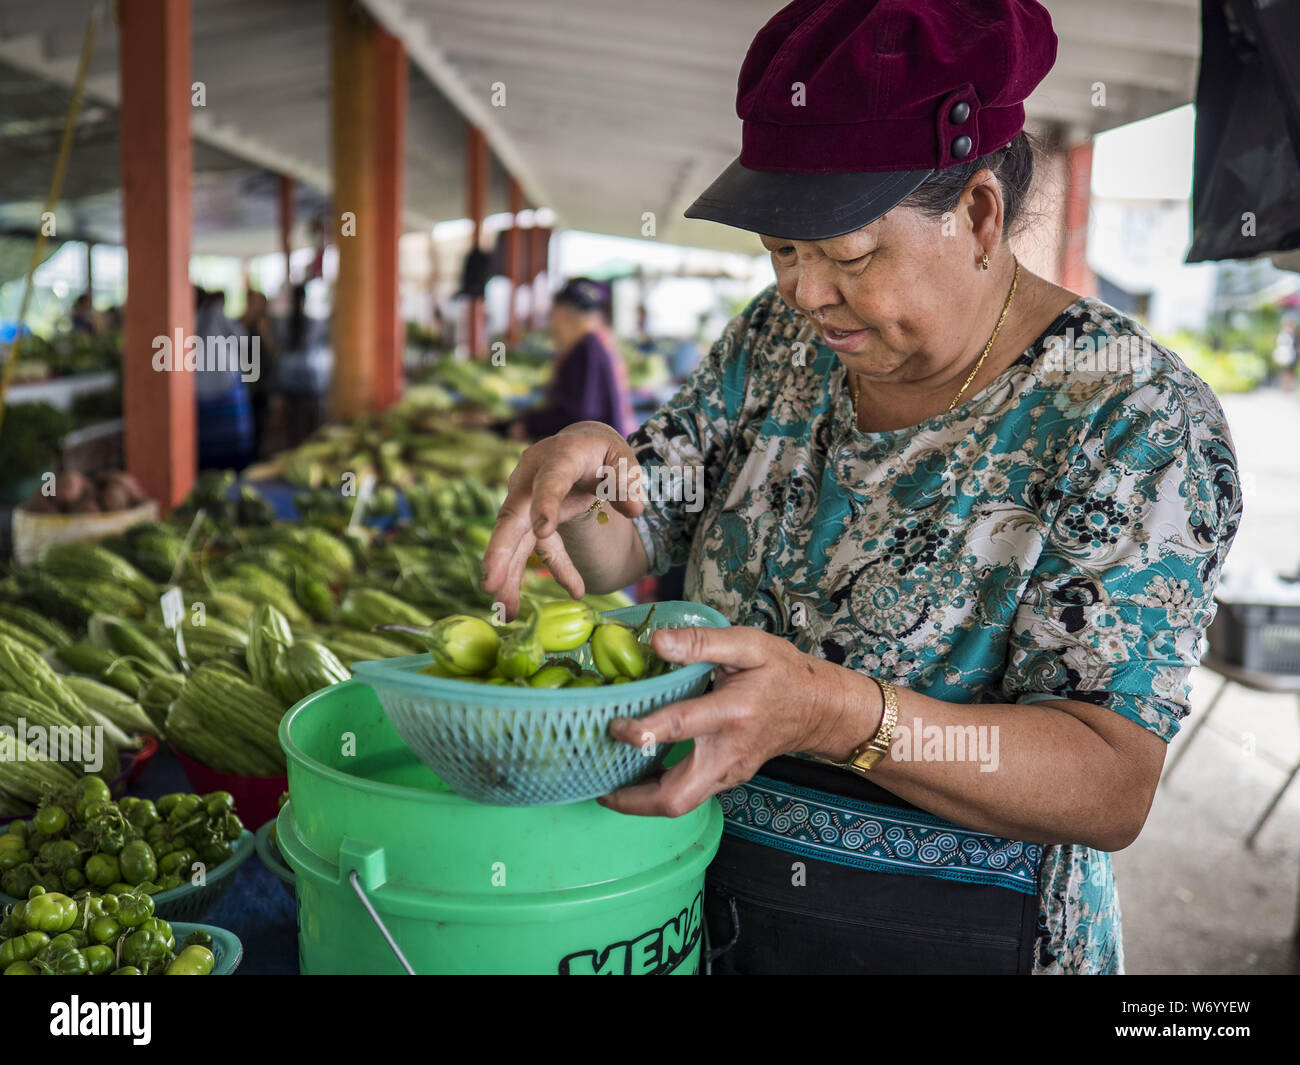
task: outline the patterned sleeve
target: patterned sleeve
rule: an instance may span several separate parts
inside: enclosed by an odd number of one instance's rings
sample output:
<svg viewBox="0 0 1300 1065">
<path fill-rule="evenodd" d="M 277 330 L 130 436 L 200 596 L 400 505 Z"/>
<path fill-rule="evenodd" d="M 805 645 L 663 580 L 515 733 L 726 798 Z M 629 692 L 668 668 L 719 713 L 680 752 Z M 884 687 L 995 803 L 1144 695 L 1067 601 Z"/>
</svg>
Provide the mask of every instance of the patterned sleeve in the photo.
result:
<svg viewBox="0 0 1300 1065">
<path fill-rule="evenodd" d="M 659 491 L 655 493 L 653 479 L 644 512 L 633 522 L 646 550 L 650 574 L 661 575 L 687 559 L 705 499 L 714 493 L 724 468 L 748 386 L 751 338 L 760 320 L 766 319 L 775 288 L 769 288 L 754 299 L 726 328 L 677 393 L 628 438 L 642 468 L 651 475 L 651 467 L 660 467 Z M 671 487 L 680 482 L 680 491 Z"/>
<path fill-rule="evenodd" d="M 1057 503 L 1044 550 L 1035 566 L 1013 622 L 1003 692 L 1011 701 L 1078 700 L 1106 706 L 1170 741 L 1189 709 L 1187 676 L 1200 657 L 1201 637 L 1215 614 L 1213 591 L 1242 514 L 1238 473 L 1227 427 L 1215 397 L 1198 380 L 1192 388 L 1164 374 L 1100 406 L 1083 441 L 1066 460 L 1064 478 L 1046 494 Z"/>
</svg>

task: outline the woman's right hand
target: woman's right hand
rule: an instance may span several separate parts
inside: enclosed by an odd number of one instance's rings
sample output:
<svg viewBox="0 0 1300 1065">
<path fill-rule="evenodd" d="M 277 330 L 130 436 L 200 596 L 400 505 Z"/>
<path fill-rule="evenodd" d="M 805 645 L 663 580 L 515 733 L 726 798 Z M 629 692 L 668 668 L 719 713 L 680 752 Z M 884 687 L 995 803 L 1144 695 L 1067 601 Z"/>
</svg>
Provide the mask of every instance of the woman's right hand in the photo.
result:
<svg viewBox="0 0 1300 1065">
<path fill-rule="evenodd" d="M 534 550 L 559 584 L 576 599 L 585 594 L 585 581 L 562 537 L 560 527 L 589 511 L 598 487 L 618 471 L 620 459 L 627 462 L 629 498 L 621 499 L 611 492 L 606 505 L 629 519 L 641 513 L 639 465 L 630 446 L 618 432 L 602 422 L 578 422 L 526 449 L 509 479 L 508 490 L 483 558 L 483 590 L 504 604 L 508 618 L 517 615 L 521 582 L 530 555 Z M 625 567 L 630 544 L 623 541 L 627 535 L 641 544 L 627 521 L 597 525 L 593 519 L 591 524 L 602 536 L 592 536 L 593 557 L 579 557 L 579 563 L 603 562 L 605 553 L 612 568 Z"/>
</svg>

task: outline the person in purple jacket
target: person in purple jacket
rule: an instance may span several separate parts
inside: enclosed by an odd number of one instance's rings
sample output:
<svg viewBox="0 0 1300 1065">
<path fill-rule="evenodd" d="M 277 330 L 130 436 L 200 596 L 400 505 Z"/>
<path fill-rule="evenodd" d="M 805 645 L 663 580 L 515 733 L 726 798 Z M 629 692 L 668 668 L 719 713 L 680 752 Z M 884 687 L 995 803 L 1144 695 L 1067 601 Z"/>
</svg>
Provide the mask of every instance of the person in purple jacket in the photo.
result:
<svg viewBox="0 0 1300 1065">
<path fill-rule="evenodd" d="M 581 421 L 604 421 L 625 437 L 635 428 L 630 403 L 626 368 L 610 330 L 609 310 L 611 293 L 609 285 L 586 278 L 572 278 L 553 296 L 549 327 L 557 354 L 544 403 L 517 416 L 503 426 L 508 435 L 517 439 L 540 439 L 554 434 L 569 425 Z"/>
</svg>

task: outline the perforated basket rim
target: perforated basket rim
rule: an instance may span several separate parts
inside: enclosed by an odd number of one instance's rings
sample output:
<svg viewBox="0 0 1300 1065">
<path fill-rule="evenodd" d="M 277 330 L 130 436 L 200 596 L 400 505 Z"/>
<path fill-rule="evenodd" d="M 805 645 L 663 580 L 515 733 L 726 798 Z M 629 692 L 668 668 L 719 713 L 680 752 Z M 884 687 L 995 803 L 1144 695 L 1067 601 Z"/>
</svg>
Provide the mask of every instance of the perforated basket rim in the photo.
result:
<svg viewBox="0 0 1300 1065">
<path fill-rule="evenodd" d="M 559 704 L 579 708 L 608 705 L 612 701 L 627 702 L 656 697 L 679 685 L 695 682 L 715 668 L 715 662 L 690 663 L 657 677 L 616 685 L 603 685 L 584 688 L 537 689 L 508 685 L 490 685 L 492 703 L 518 710 L 548 710 Z M 484 698 L 484 684 L 480 681 L 438 677 L 417 672 L 434 660 L 429 653 L 358 662 L 352 665 L 354 678 L 372 687 L 395 689 L 411 695 L 473 703 Z M 660 603 L 638 604 L 602 612 L 602 616 L 618 621 L 639 623 L 651 607 L 688 610 L 705 618 L 713 628 L 731 627 L 728 619 L 714 608 L 693 602 L 667 601 Z"/>
<path fill-rule="evenodd" d="M 266 868 L 283 882 L 293 888 L 296 880 L 296 874 L 278 854 L 278 848 L 270 837 L 270 831 L 276 825 L 277 819 L 273 819 L 264 823 L 255 834 L 255 844 L 258 858 Z"/>
<path fill-rule="evenodd" d="M 178 945 L 194 931 L 205 931 L 212 937 L 214 946 L 221 950 L 220 956 L 214 949 L 214 966 L 210 975 L 232 975 L 243 961 L 243 946 L 238 936 L 230 930 L 206 923 L 185 921 L 168 921 Z"/>
</svg>

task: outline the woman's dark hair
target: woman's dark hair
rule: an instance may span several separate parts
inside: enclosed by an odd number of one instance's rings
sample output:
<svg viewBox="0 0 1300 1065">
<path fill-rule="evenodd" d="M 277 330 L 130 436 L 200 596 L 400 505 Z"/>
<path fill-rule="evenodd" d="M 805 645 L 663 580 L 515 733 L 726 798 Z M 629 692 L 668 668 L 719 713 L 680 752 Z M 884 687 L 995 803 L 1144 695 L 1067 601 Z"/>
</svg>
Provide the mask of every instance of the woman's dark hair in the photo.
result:
<svg viewBox="0 0 1300 1065">
<path fill-rule="evenodd" d="M 995 175 L 1002 189 L 1004 237 L 1012 235 L 1024 221 L 1025 207 L 1033 180 L 1035 157 L 1043 150 L 1036 137 L 1022 130 L 1008 145 L 978 158 L 937 171 L 903 202 L 902 206 L 910 207 L 931 218 L 938 219 L 955 208 L 970 177 L 981 169 L 987 168 Z"/>
<path fill-rule="evenodd" d="M 600 312 L 608 322 L 611 316 L 612 293 L 609 284 L 582 277 L 568 279 L 554 296 L 552 302 L 556 304 L 568 306 L 582 313 Z"/>
</svg>

